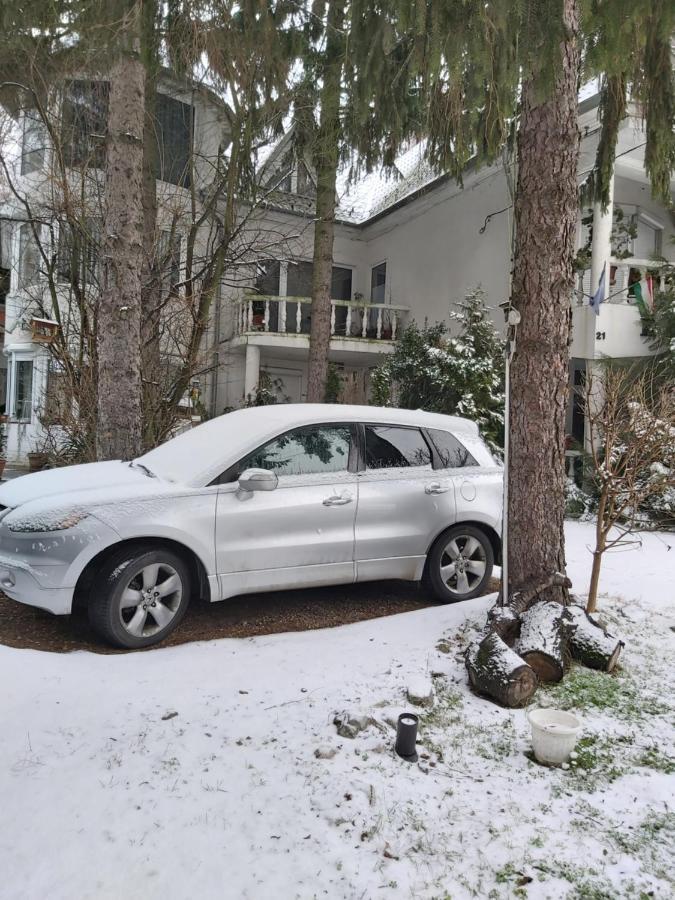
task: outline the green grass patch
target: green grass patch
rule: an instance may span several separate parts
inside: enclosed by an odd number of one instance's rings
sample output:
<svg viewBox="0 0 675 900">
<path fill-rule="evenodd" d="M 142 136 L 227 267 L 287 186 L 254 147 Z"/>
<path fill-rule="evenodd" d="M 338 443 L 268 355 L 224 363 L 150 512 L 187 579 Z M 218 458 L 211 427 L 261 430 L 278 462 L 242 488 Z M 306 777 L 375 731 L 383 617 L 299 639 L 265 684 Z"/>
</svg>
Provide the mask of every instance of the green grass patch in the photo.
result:
<svg viewBox="0 0 675 900">
<path fill-rule="evenodd" d="M 611 713 L 624 720 L 638 721 L 647 716 L 664 714 L 670 712 L 670 707 L 642 690 L 626 672 L 610 675 L 574 665 L 563 681 L 555 685 L 544 686 L 542 690 L 552 705 L 563 710 L 574 709 L 581 710 L 600 709 Z"/>
</svg>

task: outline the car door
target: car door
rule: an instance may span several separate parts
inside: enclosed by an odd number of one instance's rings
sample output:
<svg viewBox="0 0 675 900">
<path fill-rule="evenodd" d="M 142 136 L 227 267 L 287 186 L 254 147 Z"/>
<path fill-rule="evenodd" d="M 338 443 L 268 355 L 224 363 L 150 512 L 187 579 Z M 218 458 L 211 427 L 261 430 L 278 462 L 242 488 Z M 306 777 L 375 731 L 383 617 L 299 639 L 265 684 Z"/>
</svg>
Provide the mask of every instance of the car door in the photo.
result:
<svg viewBox="0 0 675 900">
<path fill-rule="evenodd" d="M 218 491 L 215 534 L 217 567 L 223 597 L 264 589 L 353 582 L 354 578 L 354 530 L 357 500 L 355 428 L 348 424 L 321 424 L 294 429 L 279 436 L 256 450 L 238 463 Z M 277 488 L 246 493 L 238 487 L 237 476 L 250 467 L 269 470 L 278 476 Z"/>
<path fill-rule="evenodd" d="M 358 477 L 359 497 L 356 525 L 356 553 L 357 581 L 387 578 L 419 578 L 429 545 L 435 536 L 454 522 L 455 512 L 454 492 L 451 481 L 432 468 L 432 449 L 420 428 L 395 425 L 365 424 L 362 431 L 363 465 Z"/>
</svg>

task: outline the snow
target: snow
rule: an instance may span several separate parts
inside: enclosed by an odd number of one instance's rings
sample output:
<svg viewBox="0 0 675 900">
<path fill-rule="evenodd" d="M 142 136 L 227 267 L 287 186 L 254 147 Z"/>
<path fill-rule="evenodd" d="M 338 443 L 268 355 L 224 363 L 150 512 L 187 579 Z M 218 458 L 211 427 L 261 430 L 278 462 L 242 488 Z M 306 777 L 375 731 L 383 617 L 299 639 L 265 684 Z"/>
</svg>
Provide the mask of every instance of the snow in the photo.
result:
<svg viewBox="0 0 675 900">
<path fill-rule="evenodd" d="M 596 705 L 587 683 L 576 684 L 572 675 L 556 690 L 538 692 L 535 705 L 571 708 L 583 723 L 582 739 L 567 771 L 542 768 L 527 757 L 531 733 L 525 710 L 506 711 L 474 696 L 467 687 L 461 651 L 480 629 L 494 596 L 321 631 L 213 641 L 126 655 L 56 654 L 0 646 L 1 705 L 0 778 L 4 827 L 0 832 L 1 898 L 233 898 L 511 897 L 518 894 L 533 898 L 671 896 L 675 782 L 667 761 L 675 759 L 673 658 L 675 653 L 675 534 L 648 534 L 630 551 L 608 554 L 603 564 L 599 613 L 626 642 L 620 677 L 590 673 L 590 683 L 610 692 L 612 702 Z M 422 673 L 433 679 L 437 704 L 419 713 L 418 764 L 406 762 L 392 753 L 397 716 L 409 711 L 405 688 Z M 590 569 L 591 524 L 568 523 L 567 557 L 576 592 L 585 591 Z M 340 710 L 358 711 L 374 721 L 353 738 L 340 738 L 332 721 Z M 596 739 L 597 769 L 584 770 L 585 739 Z"/>
</svg>

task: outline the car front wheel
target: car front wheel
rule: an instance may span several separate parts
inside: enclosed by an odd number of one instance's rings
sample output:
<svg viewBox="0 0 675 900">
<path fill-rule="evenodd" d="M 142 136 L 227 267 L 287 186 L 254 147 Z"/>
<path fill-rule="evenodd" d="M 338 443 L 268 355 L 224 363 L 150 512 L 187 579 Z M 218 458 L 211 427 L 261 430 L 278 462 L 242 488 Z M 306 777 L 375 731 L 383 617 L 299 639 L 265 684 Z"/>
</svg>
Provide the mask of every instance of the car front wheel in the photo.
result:
<svg viewBox="0 0 675 900">
<path fill-rule="evenodd" d="M 129 548 L 111 556 L 93 582 L 89 605 L 89 617 L 92 627 L 106 640 L 113 645 L 129 649 L 143 648 L 160 642 L 175 629 L 185 614 L 190 597 L 190 575 L 188 567 L 179 555 L 169 550 L 157 549 Z"/>
<path fill-rule="evenodd" d="M 471 525 L 456 525 L 444 532 L 437 540 L 428 555 L 424 580 L 426 587 L 431 590 L 436 599 L 442 602 L 455 602 L 469 599 L 485 593 L 494 566 L 494 552 L 488 536 L 480 529 Z"/>
</svg>

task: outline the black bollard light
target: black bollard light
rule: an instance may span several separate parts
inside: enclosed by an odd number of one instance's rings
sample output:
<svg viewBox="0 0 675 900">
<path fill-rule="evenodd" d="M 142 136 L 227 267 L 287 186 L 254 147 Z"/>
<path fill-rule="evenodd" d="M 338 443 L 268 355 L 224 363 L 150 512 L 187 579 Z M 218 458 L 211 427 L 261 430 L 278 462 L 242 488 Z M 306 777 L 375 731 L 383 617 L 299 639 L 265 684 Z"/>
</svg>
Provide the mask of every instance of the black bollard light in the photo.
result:
<svg viewBox="0 0 675 900">
<path fill-rule="evenodd" d="M 400 757 L 409 762 L 415 762 L 419 759 L 416 750 L 416 743 L 418 724 L 418 716 L 412 713 L 404 713 L 398 716 L 395 751 Z"/>
</svg>

